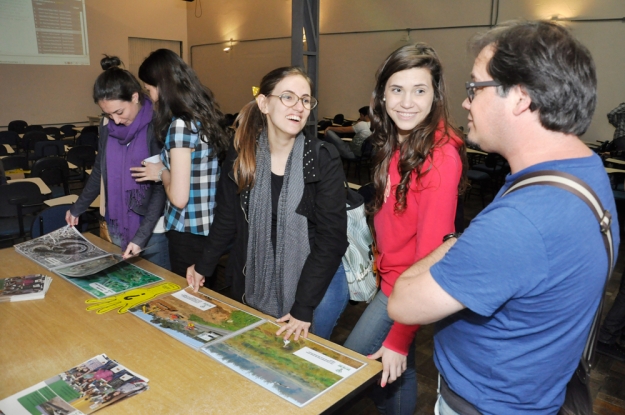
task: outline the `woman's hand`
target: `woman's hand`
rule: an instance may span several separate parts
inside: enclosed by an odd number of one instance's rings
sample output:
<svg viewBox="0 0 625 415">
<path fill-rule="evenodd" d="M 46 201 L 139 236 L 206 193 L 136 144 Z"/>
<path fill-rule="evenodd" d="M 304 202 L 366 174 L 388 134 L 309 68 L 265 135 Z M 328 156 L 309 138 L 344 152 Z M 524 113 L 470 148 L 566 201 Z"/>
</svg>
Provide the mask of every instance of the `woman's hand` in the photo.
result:
<svg viewBox="0 0 625 415">
<path fill-rule="evenodd" d="M 158 163 L 152 163 L 143 161 L 142 164 L 145 167 L 131 167 L 130 169 L 132 177 L 134 178 L 136 182 L 153 181 L 159 181 L 159 173 L 164 166 L 160 160 Z"/>
<path fill-rule="evenodd" d="M 142 250 L 137 244 L 130 242 L 132 243 L 129 243 L 125 251 L 122 256 L 123 260 L 130 258 L 139 254 Z"/>
<path fill-rule="evenodd" d="M 194 292 L 198 292 L 199 288 L 204 285 L 205 280 L 204 276 L 195 271 L 195 265 L 190 265 L 187 270 L 186 277 L 188 284 L 192 287 Z"/>
<path fill-rule="evenodd" d="M 399 353 L 393 351 L 383 346 L 374 354 L 367 356 L 370 359 L 375 359 L 382 358 L 383 370 L 381 381 L 381 387 L 385 387 L 387 383 L 391 383 L 398 379 L 407 367 L 407 357 Z"/>
<path fill-rule="evenodd" d="M 78 225 L 79 221 L 79 218 L 72 215 L 69 210 L 66 212 L 65 219 L 67 224 L 71 226 L 75 226 Z"/>
<path fill-rule="evenodd" d="M 280 323 L 289 321 L 284 325 L 276 332 L 276 336 L 280 336 L 283 332 L 287 332 L 286 333 L 283 340 L 288 340 L 291 334 L 295 334 L 294 341 L 298 340 L 301 334 L 305 338 L 307 338 L 308 333 L 311 323 L 298 320 L 292 317 L 290 313 L 275 321 Z"/>
</svg>

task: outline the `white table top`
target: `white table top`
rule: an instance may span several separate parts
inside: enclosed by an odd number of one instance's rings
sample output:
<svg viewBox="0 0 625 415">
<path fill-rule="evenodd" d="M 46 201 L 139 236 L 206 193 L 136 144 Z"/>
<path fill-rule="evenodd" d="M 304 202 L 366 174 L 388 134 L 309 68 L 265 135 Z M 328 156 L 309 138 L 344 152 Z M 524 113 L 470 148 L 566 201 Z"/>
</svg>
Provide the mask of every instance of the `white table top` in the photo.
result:
<svg viewBox="0 0 625 415">
<path fill-rule="evenodd" d="M 22 182 L 32 182 L 38 185 L 43 196 L 44 195 L 48 195 L 52 193 L 51 189 L 48 187 L 42 179 L 38 177 L 33 178 L 13 179 L 9 181 L 9 183 Z"/>
<path fill-rule="evenodd" d="M 48 206 L 55 206 L 63 204 L 69 204 L 74 203 L 78 199 L 78 195 L 73 194 L 69 194 L 71 195 L 68 195 L 52 199 L 45 200 L 44 203 Z"/>
<path fill-rule="evenodd" d="M 8 144 L 4 144 L 4 146 L 6 149 L 8 154 L 14 154 L 15 152 L 13 148 Z"/>
</svg>

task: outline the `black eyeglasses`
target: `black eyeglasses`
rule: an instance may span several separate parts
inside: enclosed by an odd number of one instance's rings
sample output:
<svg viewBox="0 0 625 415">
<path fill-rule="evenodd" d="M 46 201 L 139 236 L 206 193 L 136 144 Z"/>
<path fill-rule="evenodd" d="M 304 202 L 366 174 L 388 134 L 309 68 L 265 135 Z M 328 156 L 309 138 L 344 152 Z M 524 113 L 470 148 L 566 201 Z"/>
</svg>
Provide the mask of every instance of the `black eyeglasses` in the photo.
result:
<svg viewBox="0 0 625 415">
<path fill-rule="evenodd" d="M 485 87 L 496 86 L 501 86 L 500 82 L 493 80 L 489 81 L 479 82 L 466 82 L 465 85 L 469 102 L 472 102 L 475 96 L 476 89 Z"/>
<path fill-rule="evenodd" d="M 312 110 L 317 106 L 318 102 L 316 98 L 310 96 L 306 96 L 300 97 L 295 94 L 291 92 L 284 92 L 283 94 L 277 95 L 268 94 L 267 96 L 270 97 L 272 96 L 280 98 L 281 102 L 288 107 L 293 107 L 301 100 L 303 107 L 308 110 Z"/>
</svg>

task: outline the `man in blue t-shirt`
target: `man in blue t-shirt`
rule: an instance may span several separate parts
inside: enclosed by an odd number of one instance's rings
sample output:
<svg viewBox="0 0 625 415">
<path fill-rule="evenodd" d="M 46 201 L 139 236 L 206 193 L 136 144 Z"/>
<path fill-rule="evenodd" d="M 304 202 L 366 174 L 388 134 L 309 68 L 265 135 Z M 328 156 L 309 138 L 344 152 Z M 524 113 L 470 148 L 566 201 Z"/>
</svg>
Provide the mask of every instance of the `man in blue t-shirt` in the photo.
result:
<svg viewBox="0 0 625 415">
<path fill-rule="evenodd" d="M 596 103 L 596 74 L 591 54 L 566 29 L 552 22 L 515 22 L 494 29 L 474 39 L 472 43 L 476 56 L 463 106 L 468 112 L 468 139 L 486 151 L 500 154 L 509 162 L 511 173 L 494 201 L 477 216 L 459 239 L 453 234 L 425 259 L 415 264 L 398 279 L 389 301 L 389 315 L 402 324 L 424 324 L 437 322 L 434 359 L 441 376 L 441 392 L 436 410 L 440 414 L 557 414 L 564 400 L 566 386 L 579 362 L 603 289 L 609 265 L 598 222 L 590 209 L 581 199 L 565 190 L 551 186 L 530 186 L 502 196 L 512 182 L 527 173 L 542 170 L 556 170 L 574 175 L 588 184 L 611 213 L 614 250 L 618 250 L 619 236 L 615 207 L 610 185 L 601 161 L 579 138 L 588 129 Z"/>
</svg>

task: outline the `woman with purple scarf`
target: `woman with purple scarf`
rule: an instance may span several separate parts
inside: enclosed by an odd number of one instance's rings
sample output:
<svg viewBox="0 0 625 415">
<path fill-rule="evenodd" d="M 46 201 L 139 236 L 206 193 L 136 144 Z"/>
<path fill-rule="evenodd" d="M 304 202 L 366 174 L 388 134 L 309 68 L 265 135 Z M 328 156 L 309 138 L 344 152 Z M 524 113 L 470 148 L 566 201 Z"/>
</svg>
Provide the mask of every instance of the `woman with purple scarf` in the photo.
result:
<svg viewBox="0 0 625 415">
<path fill-rule="evenodd" d="M 101 203 L 105 208 L 104 215 L 111 240 L 122 248 L 124 259 L 141 252 L 142 257 L 166 269 L 170 269 L 167 241 L 162 224 L 159 220 L 163 214 L 166 198 L 162 184 L 153 182 L 137 183 L 131 175 L 130 167 L 141 166 L 143 160 L 160 153 L 161 149 L 152 124 L 152 104 L 142 91 L 140 84 L 130 72 L 119 67 L 121 63 L 120 58 L 107 56 L 100 61 L 104 71 L 96 80 L 93 91 L 93 99 L 101 108 L 104 116 L 99 129 L 100 136 L 98 154 L 92 173 L 80 197 L 66 214 L 67 224 L 74 226 L 78 224 L 78 217 L 85 212 L 98 195 L 101 195 Z"/>
</svg>

